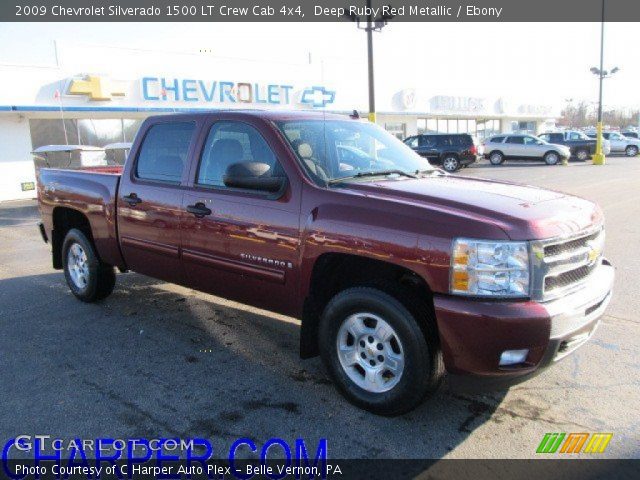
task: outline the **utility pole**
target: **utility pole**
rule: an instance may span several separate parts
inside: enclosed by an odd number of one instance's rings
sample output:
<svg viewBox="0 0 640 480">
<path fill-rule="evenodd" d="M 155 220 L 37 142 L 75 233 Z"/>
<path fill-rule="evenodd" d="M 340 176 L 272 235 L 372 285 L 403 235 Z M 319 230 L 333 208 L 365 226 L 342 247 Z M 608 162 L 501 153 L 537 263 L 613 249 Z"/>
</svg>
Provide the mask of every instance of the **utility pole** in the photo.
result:
<svg viewBox="0 0 640 480">
<path fill-rule="evenodd" d="M 602 148 L 603 139 L 602 136 L 602 107 L 603 89 L 604 69 L 603 65 L 604 47 L 604 31 L 605 9 L 605 0 L 602 0 L 601 34 L 600 56 L 599 81 L 599 97 L 597 121 L 596 151 L 592 161 L 594 165 L 605 165 L 605 157 Z"/>
<path fill-rule="evenodd" d="M 375 124 L 376 120 L 375 93 L 374 70 L 373 47 L 373 32 L 380 32 L 385 25 L 396 15 L 382 14 L 374 19 L 372 5 L 372 0 L 367 0 L 366 5 L 366 26 L 361 27 L 362 18 L 354 14 L 349 14 L 345 15 L 346 18 L 357 23 L 357 28 L 365 30 L 367 34 L 368 79 L 368 98 L 369 108 L 368 119 Z"/>
<path fill-rule="evenodd" d="M 368 118 L 371 123 L 376 123 L 375 95 L 373 53 L 373 17 L 371 13 L 372 0 L 367 0 L 368 11 L 366 32 L 367 36 L 368 70 L 368 89 L 369 111 Z"/>
</svg>

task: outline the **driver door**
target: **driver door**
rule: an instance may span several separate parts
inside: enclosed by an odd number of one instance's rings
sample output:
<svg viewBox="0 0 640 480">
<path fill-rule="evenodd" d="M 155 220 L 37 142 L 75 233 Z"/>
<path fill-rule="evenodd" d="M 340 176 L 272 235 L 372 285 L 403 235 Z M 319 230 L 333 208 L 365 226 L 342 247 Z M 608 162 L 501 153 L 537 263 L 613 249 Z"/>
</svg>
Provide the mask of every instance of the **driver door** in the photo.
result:
<svg viewBox="0 0 640 480">
<path fill-rule="evenodd" d="M 192 288 L 271 310 L 285 313 L 290 311 L 292 299 L 297 288 L 299 239 L 300 185 L 289 180 L 283 192 L 276 193 L 225 186 L 224 176 L 229 166 L 240 163 L 266 163 L 274 176 L 296 177 L 287 174 L 275 153 L 279 147 L 268 143 L 264 138 L 274 138 L 273 134 L 264 136 L 260 131 L 264 126 L 233 120 L 213 120 L 205 127 L 206 137 L 201 139 L 200 158 L 196 163 L 197 167 L 191 174 L 191 184 L 183 199 L 183 209 L 186 213 L 182 226 L 182 251 L 185 281 Z"/>
</svg>

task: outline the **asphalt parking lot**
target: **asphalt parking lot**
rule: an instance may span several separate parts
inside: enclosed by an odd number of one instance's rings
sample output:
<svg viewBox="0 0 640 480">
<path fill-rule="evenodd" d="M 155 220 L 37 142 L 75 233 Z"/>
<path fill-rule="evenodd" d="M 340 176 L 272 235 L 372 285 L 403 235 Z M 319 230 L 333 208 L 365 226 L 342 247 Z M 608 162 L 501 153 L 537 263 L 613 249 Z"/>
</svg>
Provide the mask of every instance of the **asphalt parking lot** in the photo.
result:
<svg viewBox="0 0 640 480">
<path fill-rule="evenodd" d="M 640 260 L 640 158 L 610 158 L 605 168 L 573 162 L 569 167 L 514 163 L 493 167 L 485 163 L 462 170 L 461 174 L 532 184 L 573 193 L 598 202 L 605 211 L 607 223 L 607 256 L 617 268 L 615 296 L 594 338 L 580 350 L 541 375 L 506 392 L 483 394 L 456 393 L 446 387 L 414 412 L 397 418 L 377 417 L 353 407 L 340 396 L 328 380 L 319 359 L 299 360 L 297 321 L 133 274 L 119 275 L 115 293 L 101 304 L 82 304 L 68 291 L 61 272 L 52 270 L 48 246 L 43 243 L 35 227 L 37 213 L 32 202 L 7 202 L 0 207 L 0 437 L 4 441 L 19 434 L 48 434 L 63 438 L 205 437 L 211 439 L 217 456 L 224 457 L 234 439 L 249 436 L 259 445 L 274 436 L 291 442 L 302 437 L 309 446 L 326 437 L 330 458 L 532 458 L 545 432 L 614 432 L 606 457 L 638 458 L 640 341 L 638 280 Z"/>
</svg>

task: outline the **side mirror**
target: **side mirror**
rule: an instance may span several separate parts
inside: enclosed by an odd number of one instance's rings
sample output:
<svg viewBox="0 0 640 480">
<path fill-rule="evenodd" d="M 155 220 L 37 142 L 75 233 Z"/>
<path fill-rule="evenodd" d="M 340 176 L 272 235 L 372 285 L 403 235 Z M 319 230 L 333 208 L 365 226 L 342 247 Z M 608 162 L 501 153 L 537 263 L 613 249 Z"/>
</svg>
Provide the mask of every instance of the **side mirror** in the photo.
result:
<svg viewBox="0 0 640 480">
<path fill-rule="evenodd" d="M 244 162 L 232 164 L 228 167 L 222 181 L 227 187 L 269 192 L 277 192 L 283 188 L 286 182 L 286 177 L 282 176 L 271 176 L 271 167 L 267 164 L 259 162 Z"/>
</svg>

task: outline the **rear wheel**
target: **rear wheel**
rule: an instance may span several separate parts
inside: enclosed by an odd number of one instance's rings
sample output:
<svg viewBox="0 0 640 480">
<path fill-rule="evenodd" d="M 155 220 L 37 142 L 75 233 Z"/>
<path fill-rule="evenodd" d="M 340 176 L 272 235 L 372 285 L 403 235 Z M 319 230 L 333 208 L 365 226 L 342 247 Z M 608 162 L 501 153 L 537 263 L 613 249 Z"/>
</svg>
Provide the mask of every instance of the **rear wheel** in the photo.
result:
<svg viewBox="0 0 640 480">
<path fill-rule="evenodd" d="M 557 152 L 556 152 L 550 151 L 552 152 L 547 152 L 544 157 L 544 160 L 547 165 L 557 165 L 560 160 L 560 158 Z"/>
<path fill-rule="evenodd" d="M 339 293 L 329 302 L 322 315 L 320 327 L 320 349 L 323 361 L 337 386 L 346 398 L 360 407 L 380 415 L 396 415 L 413 409 L 422 401 L 426 394 L 436 390 L 444 371 L 441 354 L 435 339 L 424 333 L 415 317 L 399 299 L 377 288 L 355 287 Z"/>
<path fill-rule="evenodd" d="M 639 151 L 638 147 L 634 145 L 630 145 L 626 147 L 625 152 L 626 156 L 631 157 L 638 155 Z"/>
<path fill-rule="evenodd" d="M 499 165 L 505 162 L 504 155 L 500 152 L 492 152 L 489 157 L 489 160 L 492 165 Z"/>
<path fill-rule="evenodd" d="M 79 229 L 71 229 L 67 234 L 63 243 L 62 249 L 63 269 L 68 286 L 74 295 L 83 302 L 94 302 L 107 297 L 113 290 L 115 283 L 115 272 L 112 266 L 102 263 L 97 256 L 94 246 Z"/>
<path fill-rule="evenodd" d="M 444 170 L 451 173 L 456 171 L 461 168 L 459 159 L 454 155 L 446 155 L 442 161 L 442 165 Z"/>
<path fill-rule="evenodd" d="M 587 150 L 583 149 L 580 149 L 575 152 L 575 154 L 576 158 L 581 161 L 586 161 L 589 157 L 589 153 Z"/>
</svg>

